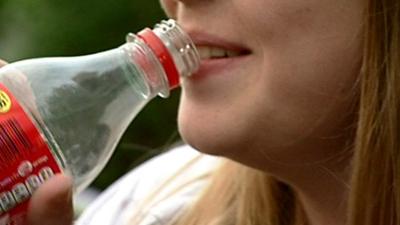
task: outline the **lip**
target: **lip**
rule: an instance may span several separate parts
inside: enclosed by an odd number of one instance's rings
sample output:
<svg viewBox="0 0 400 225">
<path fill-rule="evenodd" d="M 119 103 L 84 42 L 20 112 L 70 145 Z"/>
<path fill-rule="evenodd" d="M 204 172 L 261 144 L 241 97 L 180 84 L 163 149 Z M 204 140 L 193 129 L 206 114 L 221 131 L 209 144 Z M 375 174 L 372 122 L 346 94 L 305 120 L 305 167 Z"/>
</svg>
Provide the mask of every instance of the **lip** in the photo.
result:
<svg viewBox="0 0 400 225">
<path fill-rule="evenodd" d="M 240 53 L 246 54 L 251 52 L 249 48 L 241 44 L 231 41 L 225 39 L 215 35 L 197 32 L 195 31 L 188 31 L 188 33 L 192 40 L 196 46 L 213 46 L 223 48 L 228 50 L 242 52 Z"/>
<path fill-rule="evenodd" d="M 232 69 L 236 66 L 244 62 L 251 54 L 251 50 L 247 47 L 241 44 L 231 41 L 225 39 L 215 35 L 209 34 L 193 31 L 188 31 L 189 35 L 196 46 L 204 46 L 217 47 L 232 51 L 240 52 L 242 54 L 234 57 L 220 58 L 202 59 L 201 61 L 199 70 L 190 77 L 196 79 L 208 76 L 212 74 L 221 74 L 225 71 Z"/>
</svg>

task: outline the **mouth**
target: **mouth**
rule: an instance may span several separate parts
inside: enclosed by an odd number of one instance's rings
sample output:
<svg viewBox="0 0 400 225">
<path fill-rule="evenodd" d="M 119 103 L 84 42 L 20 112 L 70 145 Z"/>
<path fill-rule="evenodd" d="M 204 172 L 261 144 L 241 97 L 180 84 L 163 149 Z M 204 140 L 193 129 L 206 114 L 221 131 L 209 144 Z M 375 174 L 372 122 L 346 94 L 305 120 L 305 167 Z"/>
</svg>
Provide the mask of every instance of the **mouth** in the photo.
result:
<svg viewBox="0 0 400 225">
<path fill-rule="evenodd" d="M 250 54 L 250 51 L 246 49 L 235 50 L 217 46 L 197 45 L 197 49 L 199 53 L 201 61 L 208 60 L 212 60 L 228 58 L 240 57 L 245 56 Z"/>
<path fill-rule="evenodd" d="M 197 73 L 193 74 L 195 78 L 197 76 L 203 77 L 207 76 L 211 74 L 223 74 L 225 71 L 234 69 L 237 66 L 243 65 L 252 53 L 252 51 L 246 46 L 237 42 L 230 41 L 225 38 L 221 38 L 213 35 L 196 32 L 189 32 L 189 35 L 192 39 L 198 50 L 201 61 L 200 69 Z"/>
</svg>

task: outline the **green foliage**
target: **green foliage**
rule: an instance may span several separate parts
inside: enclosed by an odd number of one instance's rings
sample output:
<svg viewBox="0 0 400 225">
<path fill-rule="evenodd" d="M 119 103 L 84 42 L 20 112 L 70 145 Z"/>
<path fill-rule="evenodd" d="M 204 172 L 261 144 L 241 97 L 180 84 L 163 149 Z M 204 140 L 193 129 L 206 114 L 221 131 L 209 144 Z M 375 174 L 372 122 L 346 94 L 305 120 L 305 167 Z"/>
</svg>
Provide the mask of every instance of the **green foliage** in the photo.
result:
<svg viewBox="0 0 400 225">
<path fill-rule="evenodd" d="M 135 32 L 142 28 L 153 24 L 163 18 L 163 14 L 157 1 L 119 0 L 104 0 L 100 1 L 90 0 L 71 0 L 67 1 L 61 0 L 10 0 L 2 2 L 0 10 L 0 53 L 2 57 L 7 57 L 8 60 L 15 60 L 24 57 L 33 57 L 53 55 L 73 55 L 90 53 L 110 48 L 123 43 L 126 33 L 131 32 Z"/>
<path fill-rule="evenodd" d="M 165 17 L 157 0 L 144 1 L 134 0 L 52 0 L 0 0 L 0 57 L 10 62 L 26 58 L 50 56 L 72 56 L 93 53 L 116 47 L 124 43 L 126 33 L 131 32 L 136 32 L 145 27 L 151 26 Z M 149 104 L 139 115 L 124 135 L 112 159 L 106 168 L 94 183 L 96 187 L 105 188 L 113 181 L 143 160 L 167 148 L 179 139 L 176 126 L 176 111 L 179 93 L 174 93 L 168 100 L 157 99 Z"/>
</svg>

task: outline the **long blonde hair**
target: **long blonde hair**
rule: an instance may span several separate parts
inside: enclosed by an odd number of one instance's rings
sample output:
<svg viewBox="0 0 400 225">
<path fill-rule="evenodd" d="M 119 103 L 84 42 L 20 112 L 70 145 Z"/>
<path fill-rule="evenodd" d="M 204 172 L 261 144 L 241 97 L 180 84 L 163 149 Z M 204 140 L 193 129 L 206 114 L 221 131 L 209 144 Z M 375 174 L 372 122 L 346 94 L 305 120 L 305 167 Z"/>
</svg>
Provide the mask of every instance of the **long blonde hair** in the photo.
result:
<svg viewBox="0 0 400 225">
<path fill-rule="evenodd" d="M 400 3 L 396 0 L 369 0 L 369 11 L 365 31 L 364 58 L 361 81 L 361 94 L 357 136 L 355 142 L 355 147 L 354 167 L 352 183 L 352 189 L 349 210 L 349 220 L 351 225 L 361 224 L 366 225 L 400 225 L 400 136 Z"/>
<path fill-rule="evenodd" d="M 354 155 L 350 197 L 347 221 L 349 225 L 400 225 L 400 154 L 399 150 L 400 134 L 400 4 L 395 0 L 368 0 L 365 16 L 363 62 L 359 80 L 360 84 L 358 121 L 354 144 Z M 177 225 L 289 225 L 300 224 L 303 220 L 301 208 L 297 205 L 296 197 L 291 188 L 265 173 L 242 166 L 234 162 L 226 160 L 219 170 L 215 171 L 211 179 L 210 185 L 204 191 L 196 203 L 186 210 L 171 223 Z"/>
</svg>

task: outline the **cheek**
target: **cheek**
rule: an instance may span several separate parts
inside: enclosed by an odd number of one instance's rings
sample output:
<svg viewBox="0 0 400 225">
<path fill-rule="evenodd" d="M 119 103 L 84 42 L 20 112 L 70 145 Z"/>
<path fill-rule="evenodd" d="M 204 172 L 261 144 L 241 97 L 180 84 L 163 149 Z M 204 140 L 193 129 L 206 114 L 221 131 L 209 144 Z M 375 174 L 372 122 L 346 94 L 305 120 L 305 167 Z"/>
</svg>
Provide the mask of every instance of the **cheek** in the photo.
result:
<svg viewBox="0 0 400 225">
<path fill-rule="evenodd" d="M 311 1 L 305 1 L 281 2 L 275 5 L 271 4 L 264 17 L 269 17 L 263 23 L 267 29 L 252 30 L 260 39 L 259 46 L 263 46 L 259 52 L 263 62 L 258 71 L 262 71 L 263 76 L 258 76 L 254 83 L 267 104 L 257 103 L 261 107 L 252 118 L 261 118 L 266 111 L 270 117 L 267 128 L 269 134 L 263 137 L 271 136 L 270 143 L 288 145 L 295 143 L 307 138 L 324 138 L 337 133 L 339 128 L 349 116 L 349 110 L 357 92 L 355 84 L 360 69 L 361 51 L 361 43 L 360 36 L 362 16 L 362 8 L 357 1 L 349 3 L 338 1 L 338 5 L 347 5 L 344 10 L 340 7 L 333 6 L 331 1 Z M 257 13 L 252 16 L 261 15 Z"/>
<path fill-rule="evenodd" d="M 291 63 L 285 63 L 285 57 L 281 58 L 276 61 L 276 57 L 268 62 L 274 65 L 272 71 L 265 69 L 270 76 L 264 76 L 264 82 L 259 83 L 259 88 L 265 94 L 268 104 L 257 103 L 260 106 L 254 118 L 261 118 L 265 112 L 271 112 L 269 115 L 269 127 L 276 135 L 271 138 L 270 143 L 275 143 L 275 147 L 291 146 L 308 139 L 324 139 L 342 132 L 343 124 L 353 113 L 352 108 L 357 92 L 356 81 L 359 69 L 357 57 L 346 57 L 330 58 L 332 55 L 330 57 L 312 58 L 303 57 L 295 58 L 291 58 Z"/>
<path fill-rule="evenodd" d="M 206 92 L 210 89 L 205 89 L 205 93 L 195 93 L 195 98 L 192 94 L 192 91 L 186 89 L 187 87 L 183 89 L 180 104 L 178 118 L 179 130 L 183 139 L 188 143 L 197 149 L 208 154 L 221 155 L 229 155 L 237 149 L 243 149 L 243 145 L 247 142 L 249 137 L 247 132 L 252 125 L 249 119 L 250 115 L 253 111 L 255 98 L 251 96 L 255 93 L 245 88 L 237 89 L 237 85 L 232 85 L 231 88 L 226 87 L 220 87 L 221 93 Z"/>
</svg>

